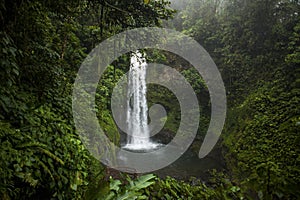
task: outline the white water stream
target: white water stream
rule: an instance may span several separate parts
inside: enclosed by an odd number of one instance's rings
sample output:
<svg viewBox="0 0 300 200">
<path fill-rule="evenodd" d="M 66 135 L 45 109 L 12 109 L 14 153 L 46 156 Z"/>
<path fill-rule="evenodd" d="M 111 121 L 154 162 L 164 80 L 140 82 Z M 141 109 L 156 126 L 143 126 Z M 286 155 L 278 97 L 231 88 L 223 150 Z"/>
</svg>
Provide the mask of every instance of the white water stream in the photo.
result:
<svg viewBox="0 0 300 200">
<path fill-rule="evenodd" d="M 131 57 L 130 68 L 128 76 L 128 82 L 127 105 L 127 140 L 127 144 L 123 148 L 127 149 L 136 150 L 142 150 L 153 149 L 158 145 L 150 141 L 150 134 L 148 124 L 148 111 L 146 95 L 147 91 L 146 82 L 146 69 L 147 65 L 146 60 L 138 50 L 137 52 L 133 53 Z"/>
</svg>

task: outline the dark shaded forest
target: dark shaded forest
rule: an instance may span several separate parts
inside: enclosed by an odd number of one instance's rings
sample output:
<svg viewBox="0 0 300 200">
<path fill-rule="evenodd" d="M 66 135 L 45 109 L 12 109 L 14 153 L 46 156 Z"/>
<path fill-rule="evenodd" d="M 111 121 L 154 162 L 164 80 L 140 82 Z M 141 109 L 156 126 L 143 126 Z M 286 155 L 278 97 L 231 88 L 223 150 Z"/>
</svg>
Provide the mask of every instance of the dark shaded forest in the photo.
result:
<svg viewBox="0 0 300 200">
<path fill-rule="evenodd" d="M 300 88 L 299 66 L 300 62 L 300 2 L 296 0 L 194 0 L 187 1 L 147 0 L 80 0 L 50 1 L 28 0 L 0 0 L 0 81 L 0 200 L 21 199 L 85 199 L 89 200 L 106 199 L 300 199 L 300 167 L 300 113 L 299 108 Z M 225 85 L 227 96 L 227 116 L 224 129 L 217 145 L 225 162 L 224 170 L 211 169 L 209 177 L 206 181 L 193 177 L 188 180 L 181 180 L 175 177 L 160 177 L 154 174 L 128 174 L 114 171 L 99 162 L 87 151 L 76 131 L 72 114 L 72 88 L 80 65 L 91 50 L 104 40 L 120 32 L 136 28 L 154 26 L 175 29 L 193 38 L 206 49 L 218 67 Z M 116 144 L 120 143 L 122 136 L 113 119 L 110 108 L 110 98 L 117 81 L 129 70 L 129 55 L 123 55 L 110 65 L 99 82 L 96 95 L 97 117 L 106 135 Z M 148 60 L 170 65 L 184 75 L 191 85 L 199 98 L 201 111 L 200 127 L 192 148 L 198 151 L 206 132 L 210 116 L 210 106 L 209 93 L 202 78 L 188 63 L 167 52 L 155 50 L 147 50 Z M 150 85 L 148 94 L 149 106 L 159 101 L 167 108 L 168 116 L 164 129 L 165 144 L 172 139 L 180 121 L 178 104 L 170 91 L 155 85 Z"/>
</svg>

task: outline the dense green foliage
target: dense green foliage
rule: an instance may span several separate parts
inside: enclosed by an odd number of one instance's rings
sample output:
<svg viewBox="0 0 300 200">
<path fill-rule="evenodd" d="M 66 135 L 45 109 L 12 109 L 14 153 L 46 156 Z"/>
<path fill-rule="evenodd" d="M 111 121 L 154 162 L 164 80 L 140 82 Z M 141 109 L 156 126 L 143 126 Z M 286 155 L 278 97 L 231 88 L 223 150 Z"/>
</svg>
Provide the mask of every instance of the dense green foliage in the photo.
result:
<svg viewBox="0 0 300 200">
<path fill-rule="evenodd" d="M 115 0 L 42 1 L 36 0 L 22 1 L 0 0 L 0 158 L 0 199 L 193 199 L 299 199 L 300 169 L 299 129 L 300 125 L 299 97 L 300 31 L 300 2 L 296 0 L 194 0 L 186 1 L 173 20 L 166 22 L 175 12 L 168 7 L 169 2 L 164 0 L 131 0 L 127 1 Z M 137 27 L 152 26 L 163 26 L 164 23 L 193 37 L 210 53 L 220 70 L 227 90 L 229 111 L 220 146 L 222 146 L 227 168 L 224 173 L 212 172 L 211 179 L 205 183 L 195 179 L 185 182 L 169 177 L 162 179 L 152 175 L 146 175 L 135 178 L 130 178 L 123 174 L 117 178 L 110 177 L 111 172 L 92 157 L 85 149 L 76 132 L 72 116 L 71 103 L 72 85 L 80 65 L 85 57 L 98 43 L 119 32 Z M 127 72 L 129 63 L 128 55 L 123 55 L 108 67 L 97 87 L 96 102 L 97 118 L 106 135 L 117 145 L 120 141 L 120 135 L 110 111 L 110 98 L 117 81 Z M 199 74 L 186 62 L 167 52 L 147 50 L 150 62 L 158 62 L 170 65 L 179 71 L 189 82 L 198 96 L 201 110 L 200 129 L 193 146 L 197 152 L 205 134 L 210 116 L 209 92 Z M 174 95 L 166 88 L 156 85 L 149 85 L 148 92 L 149 106 L 155 103 L 161 103 L 169 113 L 165 126 L 159 139 L 166 143 L 172 139 L 180 121 L 179 105 Z"/>
<path fill-rule="evenodd" d="M 166 8 L 167 2 L 161 1 L 145 3 L 141 1 L 58 1 L 12 1 L 0 0 L 0 21 L 1 25 L 0 54 L 1 81 L 0 90 L 0 140 L 1 144 L 0 199 L 83 199 L 89 180 L 94 176 L 90 174 L 96 172 L 95 168 L 101 168 L 100 164 L 93 161 L 76 134 L 72 118 L 71 103 L 72 84 L 78 69 L 86 54 L 99 42 L 113 34 L 128 28 L 152 25 L 159 25 L 161 20 L 169 18 L 173 11 Z M 119 139 L 112 118 L 107 111 L 107 91 L 115 84 L 108 77 L 100 87 L 99 98 L 99 117 L 101 124 L 105 124 L 104 129 L 109 136 Z M 118 71 L 114 70 L 114 76 L 119 75 Z"/>
<path fill-rule="evenodd" d="M 108 182 L 100 185 L 100 188 L 96 189 L 88 195 L 87 194 L 86 199 L 100 199 L 98 200 L 107 199 L 122 199 L 139 200 L 143 199 L 166 200 L 207 199 L 207 200 L 214 199 L 224 199 L 228 200 L 233 199 L 242 199 L 243 196 L 239 187 L 235 186 L 227 179 L 225 179 L 224 174 L 220 173 L 218 174 L 214 172 L 210 181 L 211 187 L 205 186 L 207 185 L 195 178 L 193 178 L 186 182 L 167 177 L 164 179 L 159 178 L 151 174 L 144 175 L 133 179 L 128 176 L 121 180 L 117 180 L 110 177 Z"/>
<path fill-rule="evenodd" d="M 167 200 L 172 199 L 176 200 L 195 199 L 208 199 L 206 200 L 215 199 L 227 199 L 225 200 L 234 199 L 238 199 L 243 197 L 240 192 L 240 189 L 237 187 L 232 185 L 230 181 L 227 181 L 219 176 L 218 175 L 218 180 L 214 180 L 210 183 L 212 186 L 214 183 L 216 187 L 208 187 L 203 183 L 199 180 L 195 179 L 192 179 L 189 181 L 184 182 L 170 177 L 166 177 L 165 179 L 156 178 L 155 182 L 156 183 L 145 189 L 145 193 L 152 199 L 158 200 L 160 199 Z"/>
<path fill-rule="evenodd" d="M 249 198 L 272 199 L 298 199 L 300 195 L 297 188 L 300 182 L 299 177 L 299 139 L 299 120 L 300 114 L 298 106 L 299 102 L 299 48 L 299 11 L 300 5 L 299 1 L 269 1 L 231 0 L 223 2 L 219 1 L 203 1 L 191 1 L 186 5 L 186 9 L 179 13 L 175 26 L 186 33 L 191 35 L 207 49 L 214 59 L 221 71 L 228 95 L 229 112 L 223 136 L 224 153 L 227 161 L 227 167 L 234 181 L 238 183 L 243 191 Z M 180 27 L 178 21 L 182 22 Z"/>
<path fill-rule="evenodd" d="M 286 93 L 287 87 L 282 88 L 282 83 L 276 83 L 281 86 L 274 84 L 266 85 L 254 93 L 248 96 L 244 103 L 231 111 L 229 121 L 231 123 L 226 131 L 233 132 L 226 137 L 225 144 L 229 147 L 229 151 L 227 155 L 228 164 L 245 189 L 252 189 L 259 192 L 259 194 L 271 199 L 284 197 L 295 198 L 300 195 L 298 189 L 299 177 L 299 136 L 297 132 L 299 118 L 296 104 L 299 102 L 299 90 L 292 90 Z"/>
</svg>

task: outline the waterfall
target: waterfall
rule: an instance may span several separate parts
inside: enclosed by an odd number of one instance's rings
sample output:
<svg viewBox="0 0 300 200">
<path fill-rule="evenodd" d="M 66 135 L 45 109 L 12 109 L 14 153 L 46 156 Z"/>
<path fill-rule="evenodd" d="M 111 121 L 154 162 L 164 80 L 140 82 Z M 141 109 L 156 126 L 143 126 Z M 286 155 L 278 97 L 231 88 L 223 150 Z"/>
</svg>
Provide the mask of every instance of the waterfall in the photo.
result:
<svg viewBox="0 0 300 200">
<path fill-rule="evenodd" d="M 147 91 L 146 82 L 146 69 L 147 65 L 146 60 L 138 50 L 137 52 L 133 53 L 131 57 L 130 68 L 128 75 L 128 81 L 127 104 L 127 135 L 127 143 L 124 148 L 133 150 L 150 149 L 156 147 L 155 143 L 151 142 L 148 124 L 148 111 L 146 95 Z"/>
</svg>

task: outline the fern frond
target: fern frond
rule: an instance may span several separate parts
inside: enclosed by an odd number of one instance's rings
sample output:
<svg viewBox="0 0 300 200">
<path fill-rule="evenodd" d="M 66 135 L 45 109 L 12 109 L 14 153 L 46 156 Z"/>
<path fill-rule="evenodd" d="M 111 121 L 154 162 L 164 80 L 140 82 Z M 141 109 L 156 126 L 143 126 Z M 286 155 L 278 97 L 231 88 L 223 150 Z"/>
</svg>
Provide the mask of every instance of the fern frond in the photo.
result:
<svg viewBox="0 0 300 200">
<path fill-rule="evenodd" d="M 22 149 L 26 148 L 37 147 L 45 148 L 48 147 L 44 144 L 39 142 L 29 142 L 27 143 L 18 145 L 14 148 L 18 149 Z"/>
<path fill-rule="evenodd" d="M 137 178 L 137 179 L 133 181 L 133 185 L 130 186 L 132 187 L 128 189 L 132 190 L 137 190 L 137 191 L 141 189 L 145 188 L 155 183 L 153 180 L 155 177 L 155 175 L 151 174 L 147 174 L 142 176 L 141 176 Z"/>
<path fill-rule="evenodd" d="M 49 174 L 52 180 L 54 181 L 54 178 L 50 170 L 41 160 L 37 159 L 36 158 L 38 165 L 40 165 L 42 167 L 45 172 Z"/>
<path fill-rule="evenodd" d="M 38 148 L 39 150 L 40 151 L 48 156 L 54 160 L 62 165 L 64 165 L 65 164 L 63 160 L 62 160 L 57 156 L 48 150 L 43 148 L 38 147 L 40 148 Z"/>
<path fill-rule="evenodd" d="M 27 173 L 26 175 L 25 173 L 24 180 L 24 181 L 30 184 L 30 186 L 35 187 L 37 186 L 38 182 L 39 181 L 33 178 L 31 173 Z"/>
</svg>

